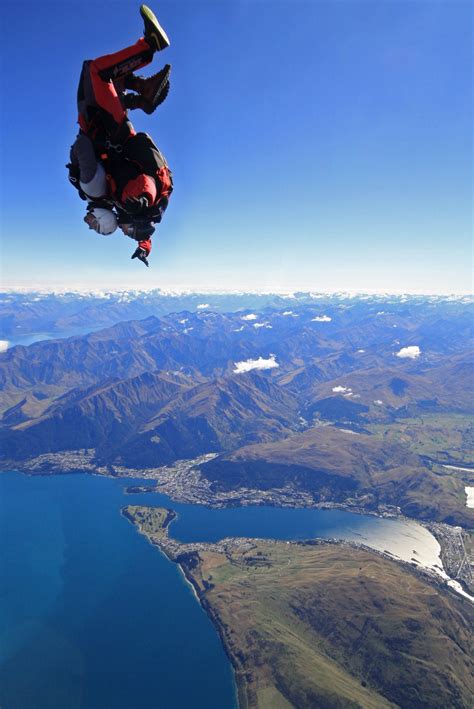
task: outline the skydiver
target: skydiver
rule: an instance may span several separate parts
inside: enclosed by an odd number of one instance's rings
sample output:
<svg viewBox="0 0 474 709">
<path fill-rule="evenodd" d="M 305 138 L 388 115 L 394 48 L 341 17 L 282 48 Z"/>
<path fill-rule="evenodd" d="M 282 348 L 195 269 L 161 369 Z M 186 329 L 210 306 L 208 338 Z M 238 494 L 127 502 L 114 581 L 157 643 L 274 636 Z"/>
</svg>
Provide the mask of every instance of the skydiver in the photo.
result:
<svg viewBox="0 0 474 709">
<path fill-rule="evenodd" d="M 169 39 L 153 13 L 147 6 L 141 4 L 140 13 L 144 22 L 144 36 L 133 45 L 115 53 L 84 62 L 78 88 L 79 133 L 70 153 L 69 178 L 83 199 L 88 201 L 87 213 L 84 220 L 90 228 L 104 235 L 112 234 L 118 225 L 125 235 L 137 241 L 138 245 L 131 258 L 138 258 L 148 267 L 147 258 L 151 250 L 151 237 L 165 210 L 173 188 L 171 172 L 165 159 L 148 134 L 136 132 L 128 117 L 128 110 L 140 109 L 149 115 L 164 101 L 169 91 L 170 65 L 166 64 L 159 72 L 148 78 L 136 76 L 134 72 L 150 63 L 154 53 L 169 47 Z"/>
</svg>

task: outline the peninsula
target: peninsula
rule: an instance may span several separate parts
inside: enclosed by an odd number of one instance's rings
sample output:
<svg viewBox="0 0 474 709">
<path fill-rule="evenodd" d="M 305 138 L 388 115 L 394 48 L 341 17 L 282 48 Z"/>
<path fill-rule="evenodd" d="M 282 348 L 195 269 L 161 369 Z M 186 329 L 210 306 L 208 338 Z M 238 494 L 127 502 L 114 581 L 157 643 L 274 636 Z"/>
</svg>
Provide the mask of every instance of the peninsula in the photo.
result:
<svg viewBox="0 0 474 709">
<path fill-rule="evenodd" d="M 377 708 L 399 706 L 454 707 L 467 708 L 474 691 L 474 665 L 471 627 L 474 621 L 474 609 L 470 602 L 456 596 L 422 573 L 367 549 L 343 543 L 313 541 L 296 543 L 251 539 L 231 538 L 215 543 L 180 543 L 168 536 L 168 528 L 175 515 L 172 510 L 129 505 L 122 512 L 145 536 L 173 561 L 179 564 L 218 631 L 235 671 L 240 709 L 308 706 Z"/>
</svg>

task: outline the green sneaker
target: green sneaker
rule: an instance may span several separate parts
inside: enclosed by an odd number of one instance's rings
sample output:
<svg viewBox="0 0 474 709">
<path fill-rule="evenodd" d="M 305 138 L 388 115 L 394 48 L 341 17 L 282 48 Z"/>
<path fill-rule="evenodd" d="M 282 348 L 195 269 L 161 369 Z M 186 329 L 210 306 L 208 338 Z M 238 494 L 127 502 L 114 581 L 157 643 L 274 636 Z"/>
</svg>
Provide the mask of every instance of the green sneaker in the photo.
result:
<svg viewBox="0 0 474 709">
<path fill-rule="evenodd" d="M 171 45 L 170 42 L 165 32 L 159 23 L 153 12 L 146 5 L 142 4 L 140 7 L 140 13 L 144 21 L 144 37 L 146 41 L 150 46 L 153 51 L 160 51 Z"/>
</svg>

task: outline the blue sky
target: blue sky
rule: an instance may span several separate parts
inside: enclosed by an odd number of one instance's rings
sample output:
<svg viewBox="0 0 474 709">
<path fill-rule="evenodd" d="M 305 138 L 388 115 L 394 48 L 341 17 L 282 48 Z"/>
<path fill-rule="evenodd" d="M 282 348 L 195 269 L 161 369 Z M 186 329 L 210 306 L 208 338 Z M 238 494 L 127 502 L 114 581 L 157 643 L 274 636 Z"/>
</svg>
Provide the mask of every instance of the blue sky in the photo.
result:
<svg viewBox="0 0 474 709">
<path fill-rule="evenodd" d="M 3 283 L 8 286 L 142 288 L 165 287 L 270 290 L 383 290 L 429 292 L 465 292 L 470 289 L 472 210 L 471 2 L 452 0 L 257 0 L 181 1 L 150 3 L 171 38 L 171 47 L 158 55 L 142 73 L 149 75 L 168 62 L 173 65 L 171 92 L 166 102 L 150 117 L 136 110 L 130 115 L 136 128 L 152 133 L 174 171 L 175 189 L 167 213 L 155 236 L 150 270 L 130 258 L 134 244 L 120 233 L 106 238 L 89 231 L 83 222 L 84 206 L 66 180 L 65 163 L 77 130 L 75 96 L 82 61 L 132 44 L 143 33 L 138 2 L 2 2 L 2 8 L 2 193 Z"/>
</svg>

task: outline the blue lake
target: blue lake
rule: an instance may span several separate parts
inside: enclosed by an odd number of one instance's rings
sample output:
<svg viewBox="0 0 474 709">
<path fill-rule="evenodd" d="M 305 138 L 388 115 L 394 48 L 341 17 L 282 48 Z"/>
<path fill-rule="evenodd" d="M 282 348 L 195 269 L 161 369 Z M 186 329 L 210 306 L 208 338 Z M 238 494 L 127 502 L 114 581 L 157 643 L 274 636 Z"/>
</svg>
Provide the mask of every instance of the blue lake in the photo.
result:
<svg viewBox="0 0 474 709">
<path fill-rule="evenodd" d="M 5 335 L 9 348 L 11 348 L 17 345 L 28 346 L 37 342 L 54 339 L 63 339 L 71 337 L 86 335 L 102 328 L 100 326 L 95 328 L 88 326 L 89 327 L 71 328 L 65 331 L 49 332 L 30 332 L 17 335 L 13 334 Z"/>
<path fill-rule="evenodd" d="M 177 567 L 151 546 L 119 512 L 126 503 L 171 507 L 179 513 L 169 532 L 182 541 L 214 541 L 227 536 L 269 537 L 289 540 L 315 537 L 353 539 L 390 551 L 409 559 L 415 549 L 428 565 L 437 559 L 437 543 L 427 531 L 413 523 L 335 511 L 257 507 L 210 509 L 201 506 L 179 504 L 160 494 L 125 495 L 123 487 L 137 481 L 82 475 L 30 477 L 15 473 L 0 474 L 0 706 L 4 709 L 129 709 L 234 708 L 236 704 L 232 671 L 217 634 Z"/>
</svg>

